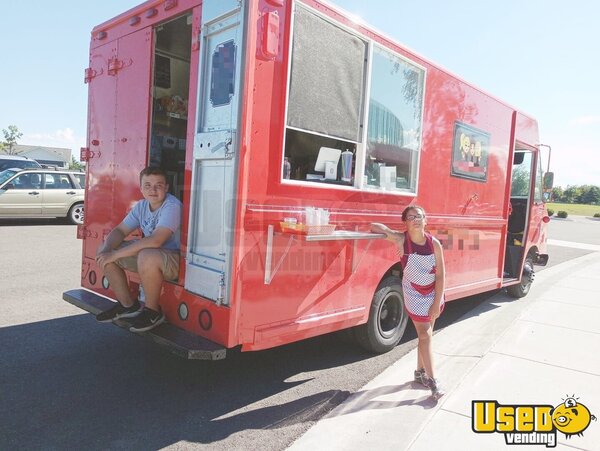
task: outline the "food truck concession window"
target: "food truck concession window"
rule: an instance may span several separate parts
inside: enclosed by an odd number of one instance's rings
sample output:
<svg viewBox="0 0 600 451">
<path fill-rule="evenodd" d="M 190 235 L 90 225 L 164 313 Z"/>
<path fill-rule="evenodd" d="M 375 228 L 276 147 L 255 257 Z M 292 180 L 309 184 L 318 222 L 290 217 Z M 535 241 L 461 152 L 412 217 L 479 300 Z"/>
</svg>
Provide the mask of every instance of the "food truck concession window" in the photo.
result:
<svg viewBox="0 0 600 451">
<path fill-rule="evenodd" d="M 334 155 L 331 151 L 321 149 L 338 149 L 340 154 L 346 152 L 345 156 L 355 155 L 357 144 L 362 140 L 362 125 L 368 44 L 365 40 L 301 6 L 296 4 L 295 13 L 289 95 L 288 102 L 285 152 L 288 168 L 284 168 L 284 178 L 306 181 L 318 181 L 351 185 L 351 177 L 343 177 L 342 168 L 343 159 L 350 165 L 354 164 L 354 158 L 339 158 L 328 161 L 332 174 L 326 179 L 324 168 L 316 164 L 320 154 L 323 159 L 325 154 Z"/>
<path fill-rule="evenodd" d="M 296 3 L 294 15 L 294 33 L 292 42 L 289 90 L 282 178 L 300 181 L 352 186 L 374 190 L 415 193 L 421 146 L 425 69 L 363 37 Z"/>
</svg>

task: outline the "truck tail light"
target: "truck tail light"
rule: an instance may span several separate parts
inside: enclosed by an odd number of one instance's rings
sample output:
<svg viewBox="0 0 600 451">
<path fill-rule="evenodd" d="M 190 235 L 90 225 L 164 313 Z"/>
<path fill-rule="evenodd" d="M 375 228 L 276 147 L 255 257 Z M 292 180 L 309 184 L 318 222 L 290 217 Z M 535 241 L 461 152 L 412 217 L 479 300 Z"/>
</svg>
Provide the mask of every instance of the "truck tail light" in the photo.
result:
<svg viewBox="0 0 600 451">
<path fill-rule="evenodd" d="M 544 215 L 546 216 L 543 216 L 542 221 L 545 223 L 549 223 L 550 221 L 550 217 L 548 215 Z"/>
<path fill-rule="evenodd" d="M 264 14 L 262 18 L 263 23 L 261 49 L 264 56 L 268 59 L 273 59 L 278 55 L 279 49 L 279 15 L 274 11 L 269 11 Z"/>
</svg>

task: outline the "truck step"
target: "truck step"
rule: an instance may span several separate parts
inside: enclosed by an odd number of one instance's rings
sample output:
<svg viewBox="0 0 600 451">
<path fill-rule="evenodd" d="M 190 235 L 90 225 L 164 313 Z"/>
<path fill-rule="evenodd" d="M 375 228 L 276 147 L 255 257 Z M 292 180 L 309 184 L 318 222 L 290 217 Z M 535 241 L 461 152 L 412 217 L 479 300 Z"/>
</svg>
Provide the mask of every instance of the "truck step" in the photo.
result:
<svg viewBox="0 0 600 451">
<path fill-rule="evenodd" d="M 140 334 L 135 334 L 149 339 L 166 348 L 171 352 L 179 356 L 187 359 L 204 360 L 220 360 L 225 358 L 226 354 L 226 348 L 207 339 L 190 333 L 166 322 L 151 330 Z M 111 307 L 114 303 L 108 299 L 86 290 L 82 289 L 76 289 L 63 292 L 63 300 L 95 315 Z M 127 330 L 131 325 L 131 321 L 127 320 L 117 320 L 112 323 Z"/>
</svg>

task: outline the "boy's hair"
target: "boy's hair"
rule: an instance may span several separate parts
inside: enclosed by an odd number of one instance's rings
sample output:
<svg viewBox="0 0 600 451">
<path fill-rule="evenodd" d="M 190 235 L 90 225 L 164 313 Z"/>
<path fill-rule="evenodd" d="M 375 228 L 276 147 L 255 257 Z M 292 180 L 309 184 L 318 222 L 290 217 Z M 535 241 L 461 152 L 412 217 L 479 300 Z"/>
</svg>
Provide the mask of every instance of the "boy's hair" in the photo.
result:
<svg viewBox="0 0 600 451">
<path fill-rule="evenodd" d="M 158 167 L 148 166 L 141 171 L 139 176 L 140 184 L 143 176 L 156 175 L 163 176 L 164 180 L 165 178 L 165 183 L 167 183 L 167 177 L 166 173 L 162 168 Z"/>
<path fill-rule="evenodd" d="M 402 215 L 402 221 L 406 221 L 407 219 L 408 212 L 411 210 L 420 210 L 424 217 L 426 216 L 426 214 L 424 208 L 418 205 L 409 205 L 403 210 Z"/>
</svg>

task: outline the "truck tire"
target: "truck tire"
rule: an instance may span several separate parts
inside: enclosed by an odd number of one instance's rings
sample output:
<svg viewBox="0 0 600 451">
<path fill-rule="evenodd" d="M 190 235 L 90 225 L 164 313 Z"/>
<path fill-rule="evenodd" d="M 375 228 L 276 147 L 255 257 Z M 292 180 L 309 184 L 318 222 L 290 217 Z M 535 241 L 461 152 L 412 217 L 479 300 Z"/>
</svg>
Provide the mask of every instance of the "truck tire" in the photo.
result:
<svg viewBox="0 0 600 451">
<path fill-rule="evenodd" d="M 84 223 L 84 203 L 75 203 L 69 210 L 67 217 L 71 223 L 76 225 L 80 225 Z"/>
<path fill-rule="evenodd" d="M 516 298 L 521 298 L 527 295 L 530 289 L 534 279 L 535 275 L 533 260 L 529 255 L 525 260 L 522 274 L 520 283 L 513 285 L 507 287 L 507 291 L 510 296 Z"/>
<path fill-rule="evenodd" d="M 404 333 L 407 324 L 408 318 L 407 314 L 404 308 L 404 302 L 401 281 L 398 277 L 390 276 L 382 280 L 375 293 L 371 304 L 369 318 L 367 323 L 356 327 L 355 334 L 357 340 L 360 345 L 367 350 L 374 353 L 384 353 L 389 351 L 395 347 L 399 342 Z"/>
</svg>

